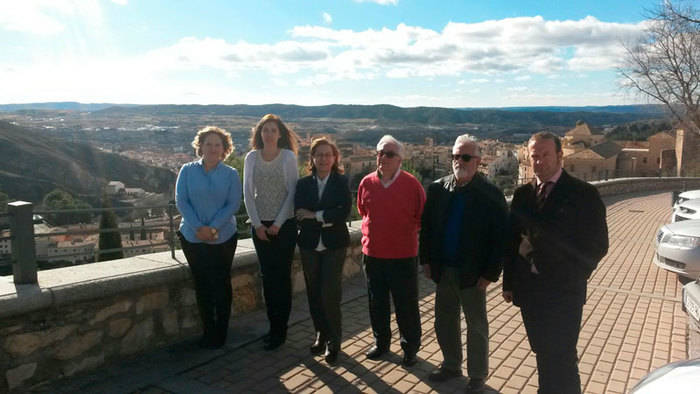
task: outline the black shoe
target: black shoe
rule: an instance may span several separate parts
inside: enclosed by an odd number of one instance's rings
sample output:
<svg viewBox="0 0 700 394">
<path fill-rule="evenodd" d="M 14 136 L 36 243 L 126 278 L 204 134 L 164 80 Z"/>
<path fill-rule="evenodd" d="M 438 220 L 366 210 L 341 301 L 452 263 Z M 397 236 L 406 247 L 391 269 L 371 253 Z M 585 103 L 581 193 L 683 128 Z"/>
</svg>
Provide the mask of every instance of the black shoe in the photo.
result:
<svg viewBox="0 0 700 394">
<path fill-rule="evenodd" d="M 271 340 L 271 335 L 269 332 L 263 336 L 262 339 L 263 343 L 266 344 L 270 342 Z"/>
<path fill-rule="evenodd" d="M 338 358 L 339 351 L 337 350 L 332 350 L 328 349 L 325 354 L 325 360 L 327 363 L 332 365 L 336 363 Z"/>
<path fill-rule="evenodd" d="M 322 343 L 315 343 L 309 347 L 310 353 L 313 355 L 320 355 L 325 353 L 326 349 L 326 345 L 323 341 Z"/>
<path fill-rule="evenodd" d="M 417 359 L 416 354 L 412 353 L 405 353 L 402 361 L 402 365 L 405 367 L 410 367 L 416 364 L 418 360 Z"/>
<path fill-rule="evenodd" d="M 317 333 L 316 338 L 314 342 L 310 347 L 309 349 L 311 354 L 314 355 L 320 355 L 325 353 L 326 351 L 326 340 L 319 334 L 321 333 Z"/>
<path fill-rule="evenodd" d="M 270 340 L 266 343 L 264 344 L 263 349 L 267 351 L 275 350 L 285 343 L 285 338 L 279 337 L 270 337 Z"/>
<path fill-rule="evenodd" d="M 366 352 L 366 356 L 368 359 L 375 360 L 379 359 L 382 355 L 388 352 L 388 347 L 381 347 L 377 345 L 375 345 Z"/>
<path fill-rule="evenodd" d="M 481 393 L 485 388 L 485 383 L 483 378 L 471 378 L 468 384 L 466 389 L 466 393 Z"/>
<path fill-rule="evenodd" d="M 445 381 L 462 376 L 461 370 L 452 370 L 441 367 L 441 368 L 435 370 L 428 376 L 428 380 L 434 382 L 441 382 Z"/>
</svg>

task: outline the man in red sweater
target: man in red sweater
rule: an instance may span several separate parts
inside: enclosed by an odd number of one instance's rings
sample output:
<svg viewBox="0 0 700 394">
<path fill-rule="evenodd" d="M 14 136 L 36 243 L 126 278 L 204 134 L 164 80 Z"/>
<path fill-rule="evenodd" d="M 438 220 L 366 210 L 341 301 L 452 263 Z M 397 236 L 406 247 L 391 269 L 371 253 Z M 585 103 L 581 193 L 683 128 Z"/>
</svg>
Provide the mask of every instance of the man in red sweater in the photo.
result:
<svg viewBox="0 0 700 394">
<path fill-rule="evenodd" d="M 407 172 L 400 169 L 404 146 L 392 136 L 386 135 L 377 143 L 377 170 L 363 178 L 358 189 L 357 206 L 362 219 L 362 239 L 364 266 L 368 290 L 370 317 L 375 343 L 365 355 L 370 359 L 377 359 L 388 351 L 391 339 L 390 322 L 390 294 L 393 298 L 397 322 L 401 336 L 401 346 L 404 352 L 403 366 L 412 366 L 417 362 L 416 354 L 420 346 L 421 328 L 418 303 L 417 265 L 418 235 L 423 207 L 426 198 L 424 189 L 417 179 Z"/>
</svg>

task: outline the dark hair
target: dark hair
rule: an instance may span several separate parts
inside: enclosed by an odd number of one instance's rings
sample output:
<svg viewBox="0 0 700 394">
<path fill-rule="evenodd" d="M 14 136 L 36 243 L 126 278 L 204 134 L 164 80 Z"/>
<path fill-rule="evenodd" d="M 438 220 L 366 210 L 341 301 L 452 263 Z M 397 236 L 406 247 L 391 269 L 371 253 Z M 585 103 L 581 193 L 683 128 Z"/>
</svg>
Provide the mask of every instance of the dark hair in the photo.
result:
<svg viewBox="0 0 700 394">
<path fill-rule="evenodd" d="M 313 162 L 313 157 L 316 152 L 317 148 L 321 146 L 326 145 L 330 146 L 333 152 L 334 158 L 334 162 L 331 168 L 331 172 L 336 172 L 340 174 L 344 174 L 344 170 L 342 165 L 340 162 L 340 153 L 336 145 L 326 137 L 320 137 L 312 140 L 309 152 L 309 158 L 307 163 L 306 168 L 309 174 L 315 174 L 316 170 L 315 166 Z"/>
<path fill-rule="evenodd" d="M 552 140 L 554 143 L 556 152 L 558 153 L 562 152 L 562 146 L 561 139 L 556 135 L 550 132 L 545 131 L 541 131 L 536 133 L 532 135 L 528 141 L 528 146 L 531 142 L 541 140 Z"/>
<path fill-rule="evenodd" d="M 196 155 L 202 157 L 201 146 L 209 135 L 216 135 L 220 137 L 224 149 L 223 156 L 222 160 L 229 156 L 229 155 L 233 150 L 233 143 L 231 135 L 224 129 L 214 126 L 206 126 L 198 131 L 193 140 L 191 146 L 195 149 Z"/>
<path fill-rule="evenodd" d="M 265 114 L 260 120 L 251 130 L 250 148 L 259 150 L 264 147 L 264 145 L 261 134 L 263 126 L 268 122 L 275 122 L 280 132 L 280 137 L 278 140 L 278 147 L 288 149 L 297 154 L 298 148 L 298 135 L 290 128 L 289 128 L 284 124 L 279 116 L 272 114 Z"/>
</svg>

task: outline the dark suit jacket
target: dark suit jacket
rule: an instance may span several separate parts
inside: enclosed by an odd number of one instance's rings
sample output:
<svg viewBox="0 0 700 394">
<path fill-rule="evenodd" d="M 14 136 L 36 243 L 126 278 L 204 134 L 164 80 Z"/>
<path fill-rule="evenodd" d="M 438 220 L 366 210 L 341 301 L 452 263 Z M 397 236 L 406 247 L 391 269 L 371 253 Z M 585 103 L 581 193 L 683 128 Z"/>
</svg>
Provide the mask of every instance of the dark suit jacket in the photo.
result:
<svg viewBox="0 0 700 394">
<path fill-rule="evenodd" d="M 333 223 L 328 227 L 322 227 L 322 223 L 314 219 L 305 219 L 299 222 L 300 231 L 297 240 L 299 247 L 306 249 L 314 249 L 318 246 L 319 238 L 321 238 L 325 247 L 329 249 L 334 249 L 349 246 L 349 233 L 346 225 L 346 221 L 349 215 L 352 203 L 348 180 L 346 176 L 332 171 L 319 201 L 318 186 L 315 175 L 307 176 L 298 180 L 295 193 L 295 209 L 303 208 L 312 211 L 324 210 L 323 217 L 325 223 Z"/>
<path fill-rule="evenodd" d="M 474 286 L 480 277 L 496 282 L 501 274 L 503 253 L 507 237 L 507 206 L 503 193 L 481 175 L 477 173 L 470 183 L 457 189 L 453 174 L 437 180 L 429 185 L 421 223 L 419 253 L 421 265 L 429 264 L 431 268 L 431 277 L 437 284 L 441 276 L 443 260 L 443 245 L 451 198 L 455 193 L 465 193 L 465 207 L 461 221 L 457 259 L 461 276 L 460 281 L 460 288 Z"/>
<path fill-rule="evenodd" d="M 608 253 L 608 234 L 606 220 L 606 209 L 595 187 L 570 175 L 563 170 L 561 176 L 550 192 L 541 209 L 537 209 L 536 196 L 536 186 L 534 181 L 516 189 L 511 205 L 510 223 L 511 227 L 511 237 L 505 262 L 503 290 L 513 291 L 515 305 L 521 305 L 534 292 L 544 292 L 554 297 L 571 295 L 576 300 L 584 304 L 586 295 L 586 282 L 601 259 Z M 530 256 L 539 273 L 535 275 L 530 272 L 530 263 L 520 256 L 518 250 L 521 240 L 524 235 L 529 235 L 533 250 Z"/>
</svg>

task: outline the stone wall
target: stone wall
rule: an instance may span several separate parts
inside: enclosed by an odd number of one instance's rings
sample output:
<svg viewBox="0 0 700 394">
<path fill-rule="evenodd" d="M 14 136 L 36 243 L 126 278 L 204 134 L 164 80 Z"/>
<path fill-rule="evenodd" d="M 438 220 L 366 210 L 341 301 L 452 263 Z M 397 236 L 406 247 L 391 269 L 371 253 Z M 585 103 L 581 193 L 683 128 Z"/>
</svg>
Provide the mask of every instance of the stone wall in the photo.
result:
<svg viewBox="0 0 700 394">
<path fill-rule="evenodd" d="M 2 373 L 0 392 L 8 392 L 40 389 L 59 378 L 94 369 L 111 362 L 198 336 L 201 332 L 192 280 L 184 257 L 179 250 L 174 261 L 169 252 L 139 256 L 127 259 L 43 271 L 39 271 L 39 285 L 13 285 L 11 276 L 0 277 L 0 369 Z M 232 268 L 233 302 L 233 318 L 264 307 L 256 255 L 250 240 L 240 240 Z M 352 228 L 352 247 L 348 249 L 343 275 L 348 278 L 360 273 L 361 263 L 360 235 L 358 228 Z M 297 254 L 293 263 L 293 287 L 295 292 L 305 291 L 303 274 Z"/>
<path fill-rule="evenodd" d="M 700 177 L 690 178 L 666 177 L 639 177 L 637 178 L 620 178 L 606 181 L 590 182 L 597 187 L 602 197 L 603 196 L 640 192 L 663 191 L 680 191 L 700 189 Z"/>
</svg>

